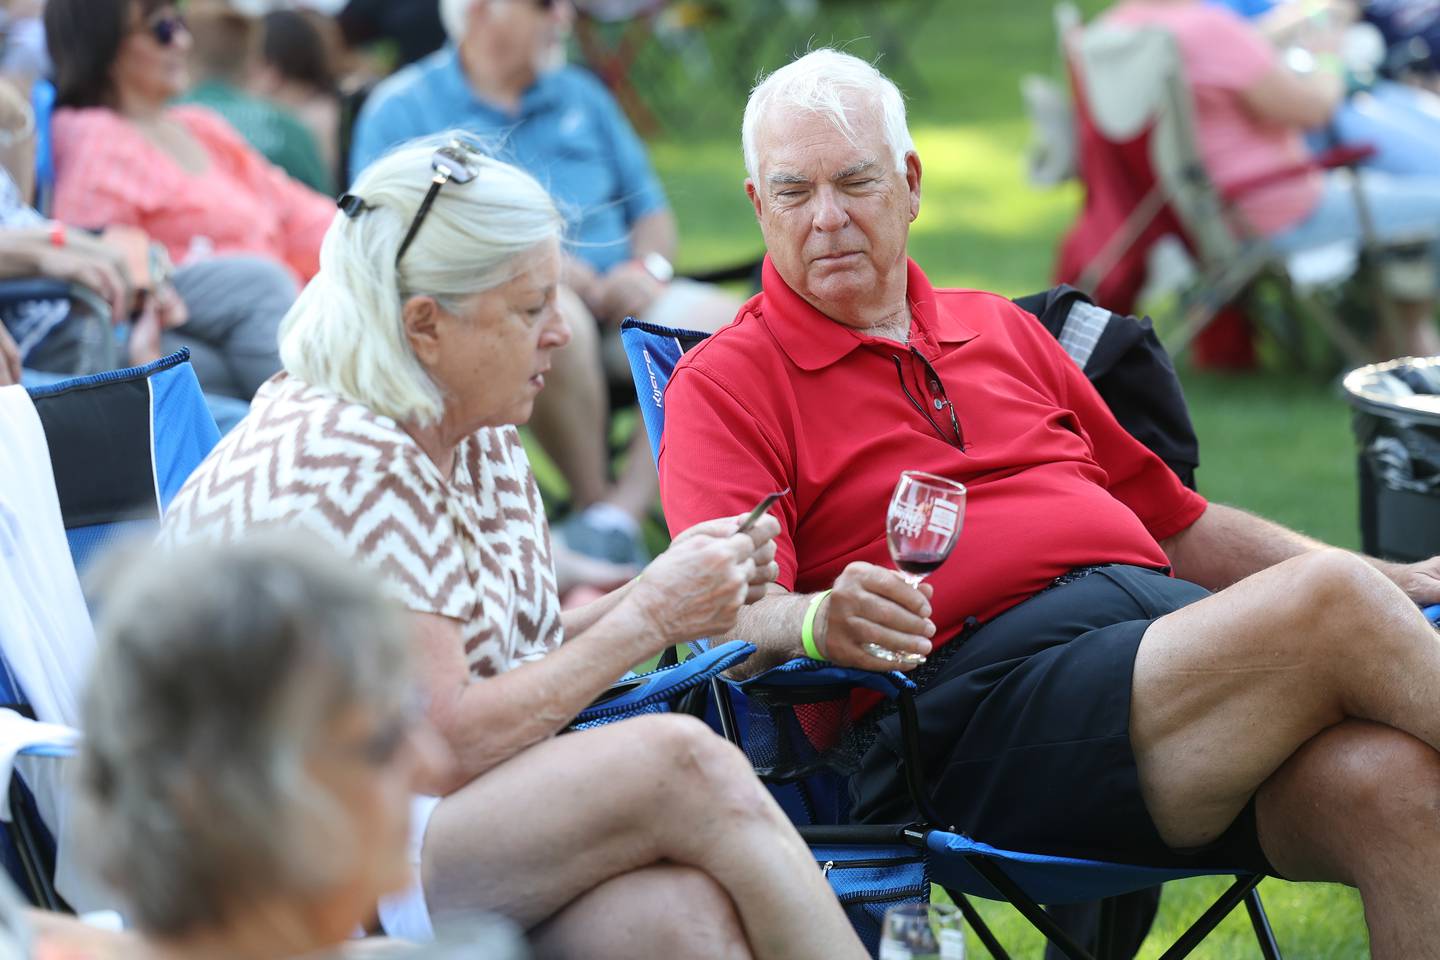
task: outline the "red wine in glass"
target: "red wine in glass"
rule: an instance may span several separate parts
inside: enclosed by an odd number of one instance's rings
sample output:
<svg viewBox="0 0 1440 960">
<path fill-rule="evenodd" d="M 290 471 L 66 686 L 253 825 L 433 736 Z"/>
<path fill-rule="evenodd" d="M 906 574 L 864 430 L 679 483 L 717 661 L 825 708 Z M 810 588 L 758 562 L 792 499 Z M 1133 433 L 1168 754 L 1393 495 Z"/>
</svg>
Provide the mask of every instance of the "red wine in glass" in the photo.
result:
<svg viewBox="0 0 1440 960">
<path fill-rule="evenodd" d="M 887 544 L 893 561 L 907 582 L 915 587 L 948 558 L 959 536 L 963 523 L 966 493 L 963 485 L 945 478 L 917 471 L 904 471 L 897 483 L 887 513 L 886 526 Z M 868 652 L 880 659 L 911 664 L 924 662 L 925 657 L 917 654 L 901 654 L 877 644 L 865 644 Z"/>
</svg>

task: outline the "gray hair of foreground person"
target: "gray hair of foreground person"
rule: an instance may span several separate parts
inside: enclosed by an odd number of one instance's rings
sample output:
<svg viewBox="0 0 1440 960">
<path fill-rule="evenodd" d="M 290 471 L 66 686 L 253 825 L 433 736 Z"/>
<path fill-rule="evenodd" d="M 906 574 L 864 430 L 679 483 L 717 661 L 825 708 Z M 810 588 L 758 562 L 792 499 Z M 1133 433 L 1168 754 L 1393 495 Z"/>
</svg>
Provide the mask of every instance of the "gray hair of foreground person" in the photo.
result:
<svg viewBox="0 0 1440 960">
<path fill-rule="evenodd" d="M 340 714 L 358 707 L 393 716 L 410 708 L 406 628 L 401 613 L 385 600 L 375 581 L 308 534 L 272 530 L 228 546 L 195 546 L 113 560 L 96 585 L 101 597 L 100 642 L 84 707 L 80 782 L 86 845 L 102 878 L 126 900 L 136 926 L 150 935 L 177 936 L 221 924 L 267 896 L 320 893 L 344 882 L 350 852 L 366 841 L 352 832 L 336 800 L 307 772 L 307 757 L 325 741 Z"/>
<path fill-rule="evenodd" d="M 753 88 L 743 116 L 741 136 L 745 166 L 749 178 L 758 182 L 759 160 L 756 138 L 764 121 L 775 111 L 802 111 L 826 116 L 852 143 L 855 137 L 851 113 L 858 102 L 867 102 L 879 108 L 885 141 L 891 151 L 896 172 L 905 173 L 905 156 L 916 149 L 908 128 L 904 99 L 897 86 L 871 64 L 857 57 L 829 48 L 820 48 L 771 73 Z"/>
<path fill-rule="evenodd" d="M 462 299 L 502 285 L 516 274 L 520 255 L 563 236 L 565 222 L 549 195 L 531 175 L 491 157 L 474 157 L 478 173 L 469 183 L 448 182 L 441 188 L 399 265 L 395 256 L 436 174 L 430 165 L 436 149 L 465 133 L 451 132 L 405 143 L 361 171 L 350 191 L 368 206 L 354 217 L 338 212 L 323 240 L 317 272 L 285 317 L 280 328 L 280 355 L 284 369 L 307 383 L 321 387 L 397 421 L 427 425 L 441 419 L 445 399 L 412 351 L 403 328 L 402 305 L 417 294 L 434 297 L 444 309 L 457 314 Z"/>
</svg>

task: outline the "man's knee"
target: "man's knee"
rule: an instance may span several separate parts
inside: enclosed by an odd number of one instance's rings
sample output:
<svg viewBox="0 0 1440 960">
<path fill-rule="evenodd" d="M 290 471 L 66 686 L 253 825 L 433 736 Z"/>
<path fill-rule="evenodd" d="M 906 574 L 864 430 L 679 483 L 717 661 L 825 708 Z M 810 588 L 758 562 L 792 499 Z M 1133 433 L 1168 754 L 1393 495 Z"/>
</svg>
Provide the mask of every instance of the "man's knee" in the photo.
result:
<svg viewBox="0 0 1440 960">
<path fill-rule="evenodd" d="M 1301 747 L 1261 789 L 1258 806 L 1259 824 L 1267 854 L 1281 874 L 1294 879 L 1335 880 L 1360 884 L 1371 866 L 1383 871 L 1391 868 L 1399 857 L 1416 851 L 1432 857 L 1440 844 L 1440 754 L 1422 741 L 1391 727 L 1370 721 L 1348 720 L 1326 730 Z"/>
<path fill-rule="evenodd" d="M 1326 549 L 1302 556 L 1294 561 L 1294 589 L 1278 600 L 1286 616 L 1308 635 L 1305 640 L 1323 643 L 1328 639 L 1353 646 L 1356 637 L 1371 634 L 1377 625 L 1377 620 L 1393 614 L 1396 604 L 1403 601 L 1403 596 L 1385 576 L 1358 556 L 1345 551 Z"/>
</svg>

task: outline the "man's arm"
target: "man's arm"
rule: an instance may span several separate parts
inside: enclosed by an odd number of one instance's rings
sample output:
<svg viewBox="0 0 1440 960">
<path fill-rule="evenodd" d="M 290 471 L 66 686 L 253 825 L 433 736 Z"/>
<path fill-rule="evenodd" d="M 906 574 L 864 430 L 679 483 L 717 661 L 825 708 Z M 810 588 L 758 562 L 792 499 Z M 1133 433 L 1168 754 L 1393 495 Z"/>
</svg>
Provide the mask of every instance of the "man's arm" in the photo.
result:
<svg viewBox="0 0 1440 960">
<path fill-rule="evenodd" d="M 896 571 L 858 561 L 844 568 L 830 594 L 820 601 L 812 628 L 817 650 L 828 660 L 837 665 L 875 671 L 910 670 L 919 664 L 884 660 L 871 655 L 863 645 L 873 642 L 898 653 L 930 654 L 935 629 L 929 599 L 934 589 L 927 584 L 915 590 Z M 794 594 L 772 583 L 765 598 L 740 610 L 735 629 L 726 639 L 742 639 L 755 645 L 758 651 L 731 672 L 735 678 L 749 677 L 805 654 L 802 642 L 803 619 L 817 594 Z"/>
<path fill-rule="evenodd" d="M 650 253 L 658 253 L 668 260 L 674 261 L 678 242 L 678 230 L 673 212 L 667 207 L 661 207 L 643 215 L 634 222 L 631 229 L 631 258 L 638 260 Z"/>
<path fill-rule="evenodd" d="M 1237 508 L 1211 503 L 1199 519 L 1188 528 L 1161 542 L 1177 576 L 1214 590 L 1222 589 L 1252 574 L 1303 553 L 1329 548 L 1327 544 Z M 1440 603 L 1440 557 L 1414 564 L 1399 564 L 1365 556 L 1368 562 L 1394 582 L 1418 603 L 1427 604 Z"/>
</svg>

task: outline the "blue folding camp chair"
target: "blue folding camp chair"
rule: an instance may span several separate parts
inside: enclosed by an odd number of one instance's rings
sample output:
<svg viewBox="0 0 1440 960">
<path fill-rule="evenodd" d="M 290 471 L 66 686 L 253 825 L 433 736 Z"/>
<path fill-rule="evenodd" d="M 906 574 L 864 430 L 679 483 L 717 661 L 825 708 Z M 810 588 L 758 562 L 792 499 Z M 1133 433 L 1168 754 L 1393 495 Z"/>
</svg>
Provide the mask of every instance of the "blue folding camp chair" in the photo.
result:
<svg viewBox="0 0 1440 960">
<path fill-rule="evenodd" d="M 152 529 L 190 474 L 220 439 L 190 363 L 188 349 L 149 364 L 80 377 L 28 390 L 46 436 L 66 536 L 74 564 L 79 572 L 108 544 Z M 55 843 L 38 815 L 28 790 L 18 775 L 11 778 L 12 821 L 8 837 L 11 845 L 0 854 L 11 874 L 35 905 L 54 910 L 65 908 L 53 885 Z M 30 701 L 5 657 L 4 638 L 0 636 L 0 705 L 33 717 Z"/>
<path fill-rule="evenodd" d="M 1280 955 L 1256 888 L 1261 878 L 1221 866 L 1183 870 L 1142 867 L 998 849 L 955 830 L 932 807 L 919 775 L 918 730 L 914 702 L 915 685 L 902 673 L 880 674 L 841 668 L 800 658 L 738 683 L 717 679 L 712 689 L 718 730 L 745 751 L 823 864 L 838 848 L 873 852 L 857 857 L 871 872 L 857 881 L 849 870 L 825 869 L 862 939 L 874 954 L 878 946 L 879 918 L 889 903 L 928 898 L 928 881 L 938 883 L 950 894 L 986 948 L 999 960 L 1009 956 L 965 896 L 970 895 L 1009 902 L 1056 947 L 1073 960 L 1090 960 L 1092 954 L 1073 940 L 1040 905 L 1106 900 L 1175 879 L 1214 875 L 1234 875 L 1234 882 L 1164 955 L 1166 959 L 1186 956 L 1238 904 L 1245 901 L 1262 955 L 1269 960 Z M 849 824 L 846 779 L 859 759 L 851 742 L 850 692 L 857 686 L 875 690 L 896 705 L 907 755 L 903 770 L 922 823 L 874 826 Z M 629 319 L 621 327 L 651 445 L 657 455 L 664 422 L 664 392 L 677 361 L 707 334 L 659 327 Z M 1096 955 L 1108 959 L 1118 949 L 1104 909 Z"/>
</svg>

